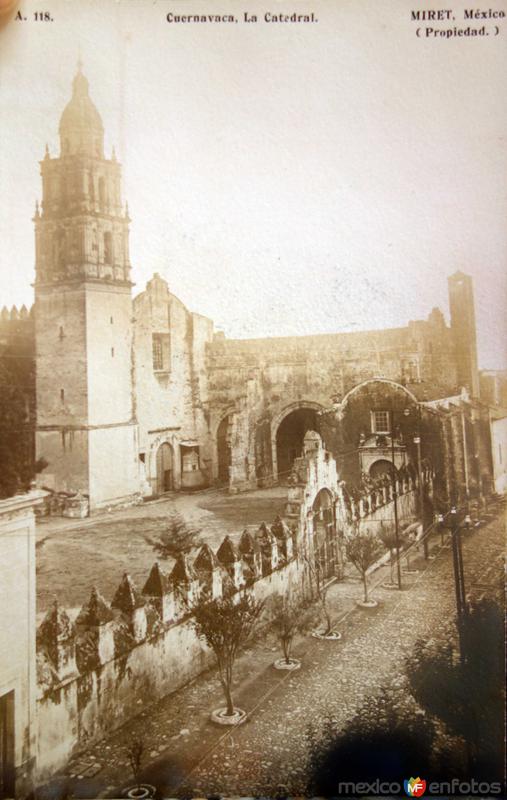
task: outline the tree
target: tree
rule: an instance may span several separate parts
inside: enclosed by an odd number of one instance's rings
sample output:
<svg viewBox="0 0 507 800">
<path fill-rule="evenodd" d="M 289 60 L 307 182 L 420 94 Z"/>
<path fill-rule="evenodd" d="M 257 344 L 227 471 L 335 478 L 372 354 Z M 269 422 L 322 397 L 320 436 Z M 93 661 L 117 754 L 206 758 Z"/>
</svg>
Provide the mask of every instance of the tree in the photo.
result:
<svg viewBox="0 0 507 800">
<path fill-rule="evenodd" d="M 316 598 L 320 606 L 321 612 L 324 619 L 325 629 L 320 635 L 324 636 L 329 636 L 332 632 L 332 623 L 327 600 L 327 586 L 324 586 L 322 581 L 321 572 L 315 565 L 315 560 L 311 558 L 308 554 L 304 553 L 303 559 L 307 566 L 310 578 L 310 591 L 312 599 Z"/>
<path fill-rule="evenodd" d="M 205 594 L 192 608 L 193 617 L 191 621 L 199 637 L 204 639 L 215 655 L 219 673 L 219 678 L 223 689 L 226 702 L 226 716 L 234 716 L 234 706 L 231 692 L 233 679 L 233 667 L 240 648 L 245 644 L 252 632 L 263 608 L 264 602 L 256 601 L 252 595 L 242 591 L 241 593 L 211 600 Z"/>
<path fill-rule="evenodd" d="M 304 629 L 307 622 L 307 615 L 304 614 L 302 608 L 289 598 L 279 596 L 275 598 L 273 605 L 274 612 L 272 618 L 272 627 L 280 643 L 285 661 L 287 665 L 291 664 L 291 653 L 293 641 L 296 633 Z"/>
<path fill-rule="evenodd" d="M 200 538 L 201 529 L 195 527 L 188 523 L 178 511 L 173 510 L 169 514 L 167 521 L 165 530 L 155 539 L 145 534 L 145 540 L 151 545 L 159 557 L 166 559 L 172 558 L 176 559 L 181 554 L 189 551 L 200 544 Z"/>
<path fill-rule="evenodd" d="M 140 737 L 133 737 L 128 743 L 126 747 L 126 751 L 129 764 L 131 768 L 135 783 L 138 789 L 140 786 L 140 781 L 141 769 L 145 754 L 145 745 L 144 740 Z"/>
<path fill-rule="evenodd" d="M 0 499 L 28 490 L 36 472 L 41 471 L 48 464 L 42 459 L 34 464 L 34 424 L 30 414 L 29 390 L 32 373 L 25 375 L 22 368 L 17 369 L 17 360 L 7 351 L 0 359 Z"/>
<path fill-rule="evenodd" d="M 338 782 L 376 781 L 400 781 L 400 775 L 411 775 L 415 764 L 422 775 L 435 773 L 431 760 L 435 735 L 434 725 L 421 714 L 415 714 L 402 700 L 383 688 L 378 695 L 367 698 L 356 714 L 344 727 L 328 713 L 321 728 L 317 729 L 314 725 L 308 725 L 306 731 L 308 754 L 308 780 L 307 793 L 311 796 L 336 797 Z"/>
<path fill-rule="evenodd" d="M 382 552 L 382 545 L 378 538 L 370 531 L 367 529 L 363 531 L 359 530 L 345 541 L 345 549 L 347 558 L 356 568 L 360 573 L 363 581 L 364 591 L 364 603 L 369 603 L 368 594 L 367 570 L 378 560 Z"/>
<path fill-rule="evenodd" d="M 431 714 L 443 721 L 450 733 L 462 737 L 466 742 L 468 765 L 468 777 L 490 780 L 503 777 L 504 749 L 504 682 L 505 678 L 503 613 L 497 603 L 489 599 L 482 599 L 471 606 L 469 613 L 462 619 L 462 635 L 463 659 L 458 658 L 452 643 L 452 630 L 448 631 L 445 641 L 436 643 L 419 640 L 405 665 L 412 693 L 419 704 Z"/>
</svg>

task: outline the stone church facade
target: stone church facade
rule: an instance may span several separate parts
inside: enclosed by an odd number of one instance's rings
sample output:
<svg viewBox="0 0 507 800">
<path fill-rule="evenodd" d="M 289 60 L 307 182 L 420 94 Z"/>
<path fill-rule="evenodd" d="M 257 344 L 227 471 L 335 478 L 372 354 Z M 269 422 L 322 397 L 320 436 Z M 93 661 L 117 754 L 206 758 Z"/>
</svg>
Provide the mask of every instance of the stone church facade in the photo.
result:
<svg viewBox="0 0 507 800">
<path fill-rule="evenodd" d="M 36 361 L 36 453 L 49 463 L 38 482 L 56 492 L 78 492 L 88 496 L 91 510 L 139 497 L 220 484 L 235 489 L 264 485 L 287 477 L 308 429 L 320 430 L 322 415 L 358 385 L 375 378 L 391 382 L 424 403 L 458 394 L 463 385 L 476 397 L 479 391 L 471 278 L 459 272 L 449 278 L 451 325 L 447 325 L 441 311 L 435 307 L 425 320 L 409 322 L 406 327 L 377 331 L 249 340 L 231 340 L 213 331 L 213 321 L 189 311 L 171 292 L 165 279 L 155 274 L 143 292 L 132 298 L 131 266 L 128 245 L 130 217 L 121 195 L 121 168 L 113 151 L 109 159 L 104 152 L 104 131 L 101 118 L 90 97 L 87 80 L 79 68 L 73 82 L 72 96 L 60 119 L 60 155 L 46 154 L 41 162 L 42 202 L 35 212 L 36 264 L 34 326 Z"/>
</svg>

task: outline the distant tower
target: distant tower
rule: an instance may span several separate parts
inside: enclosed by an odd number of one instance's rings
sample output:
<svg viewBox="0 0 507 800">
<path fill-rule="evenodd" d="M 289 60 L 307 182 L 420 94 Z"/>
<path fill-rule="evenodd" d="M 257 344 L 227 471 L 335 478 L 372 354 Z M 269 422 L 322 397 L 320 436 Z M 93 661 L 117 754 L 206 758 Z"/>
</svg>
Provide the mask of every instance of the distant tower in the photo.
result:
<svg viewBox="0 0 507 800">
<path fill-rule="evenodd" d="M 458 380 L 461 386 L 466 386 L 473 397 L 479 397 L 479 378 L 477 358 L 476 330 L 473 287 L 473 282 L 470 276 L 458 271 L 448 278 L 448 284 L 451 324 L 457 364 Z"/>
<path fill-rule="evenodd" d="M 47 148 L 41 167 L 43 195 L 40 213 L 37 206 L 34 219 L 36 244 L 35 317 L 37 416 L 37 455 L 50 463 L 41 476 L 41 483 L 58 490 L 79 490 L 89 495 L 92 509 L 128 497 L 139 490 L 136 441 L 137 433 L 133 395 L 131 347 L 132 339 L 132 310 L 128 234 L 129 216 L 122 210 L 120 189 L 121 171 L 114 154 L 110 160 L 104 158 L 104 130 L 100 116 L 89 96 L 88 83 L 79 66 L 73 85 L 72 98 L 63 111 L 60 122 L 60 156 L 52 159 Z"/>
</svg>

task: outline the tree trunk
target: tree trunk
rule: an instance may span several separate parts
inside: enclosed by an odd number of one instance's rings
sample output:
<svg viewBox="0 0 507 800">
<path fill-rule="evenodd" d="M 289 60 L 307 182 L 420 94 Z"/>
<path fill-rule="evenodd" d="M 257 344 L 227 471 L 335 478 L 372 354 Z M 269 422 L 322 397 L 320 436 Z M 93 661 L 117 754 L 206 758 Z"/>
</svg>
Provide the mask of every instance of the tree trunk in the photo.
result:
<svg viewBox="0 0 507 800">
<path fill-rule="evenodd" d="M 309 585 L 310 597 L 313 602 L 314 598 L 314 593 L 313 570 L 308 560 L 307 564 L 308 570 L 308 577 Z"/>
<path fill-rule="evenodd" d="M 290 657 L 291 643 L 290 639 L 287 638 L 282 640 L 283 651 L 286 664 L 290 664 Z"/>
<path fill-rule="evenodd" d="M 394 558 L 393 551 L 394 550 L 390 549 L 390 583 L 393 584 L 394 582 Z"/>
<path fill-rule="evenodd" d="M 368 585 L 366 571 L 364 571 L 363 574 L 364 594 L 364 603 L 368 602 Z"/>
<path fill-rule="evenodd" d="M 226 714 L 228 716 L 232 716 L 234 713 L 234 707 L 233 702 L 230 685 L 229 681 L 225 681 L 223 685 L 226 702 L 227 707 Z"/>
<path fill-rule="evenodd" d="M 322 607 L 326 623 L 326 627 L 324 633 L 325 637 L 331 633 L 332 624 L 330 616 L 328 611 L 327 604 L 327 599 L 325 594 L 321 594 L 321 599 Z"/>
<path fill-rule="evenodd" d="M 222 686 L 226 703 L 226 715 L 231 716 L 234 712 L 234 708 L 231 691 L 232 683 L 232 672 L 233 664 L 227 663 L 228 659 L 224 659 L 226 663 L 222 662 L 219 669 L 220 682 Z"/>
<path fill-rule="evenodd" d="M 332 625 L 330 617 L 327 611 L 327 609 L 325 613 L 326 625 L 326 629 L 324 635 L 326 636 L 330 634 L 331 632 Z"/>
</svg>

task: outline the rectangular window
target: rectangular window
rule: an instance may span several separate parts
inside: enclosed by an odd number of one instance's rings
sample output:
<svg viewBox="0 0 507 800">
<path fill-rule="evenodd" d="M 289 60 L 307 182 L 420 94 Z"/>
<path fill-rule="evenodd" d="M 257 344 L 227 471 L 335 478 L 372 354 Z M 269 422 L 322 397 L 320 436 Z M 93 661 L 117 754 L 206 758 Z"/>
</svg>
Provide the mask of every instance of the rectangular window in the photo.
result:
<svg viewBox="0 0 507 800">
<path fill-rule="evenodd" d="M 198 448 L 192 448 L 192 449 L 182 446 L 181 450 L 182 454 L 182 472 L 186 473 L 187 472 L 197 471 L 199 467 L 199 452 Z"/>
<path fill-rule="evenodd" d="M 419 382 L 420 378 L 420 370 L 419 359 L 415 357 L 408 358 L 403 358 L 401 365 L 401 371 L 402 377 L 405 381 L 410 383 Z"/>
<path fill-rule="evenodd" d="M 154 371 L 159 371 L 163 370 L 163 354 L 161 337 L 154 334 L 152 338 L 153 367 Z"/>
<path fill-rule="evenodd" d="M 390 432 L 390 416 L 389 411 L 380 410 L 378 411 L 372 411 L 371 416 L 372 432 L 374 433 L 385 434 Z"/>
<path fill-rule="evenodd" d="M 163 334 L 152 334 L 152 352 L 153 368 L 154 372 L 170 372 L 170 335 L 165 333 Z"/>
</svg>

